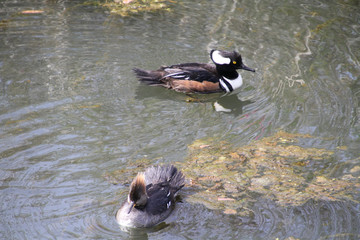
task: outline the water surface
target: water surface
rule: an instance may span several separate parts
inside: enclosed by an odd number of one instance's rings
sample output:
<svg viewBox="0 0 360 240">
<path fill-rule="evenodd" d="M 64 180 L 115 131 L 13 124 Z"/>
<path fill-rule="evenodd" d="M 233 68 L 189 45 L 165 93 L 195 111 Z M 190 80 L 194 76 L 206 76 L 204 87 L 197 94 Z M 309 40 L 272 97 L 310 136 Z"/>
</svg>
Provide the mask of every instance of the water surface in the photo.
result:
<svg viewBox="0 0 360 240">
<path fill-rule="evenodd" d="M 334 158 L 322 167 L 328 172 L 334 168 L 334 177 L 352 176 L 359 179 L 360 127 L 359 117 L 360 75 L 359 53 L 360 41 L 360 1 L 231 1 L 176 1 L 169 4 L 171 11 L 141 13 L 127 17 L 114 16 L 100 6 L 84 5 L 82 1 L 23 1 L 5 0 L 0 2 L 0 207 L 0 237 L 6 239 L 100 239 L 129 238 L 133 234 L 122 231 L 115 222 L 115 213 L 121 201 L 125 200 L 128 184 L 113 184 L 104 176 L 113 170 L 135 168 L 130 164 L 140 159 L 153 164 L 184 162 L 189 146 L 195 139 L 211 137 L 228 141 L 239 147 L 283 129 L 287 132 L 309 134 L 313 136 L 303 147 L 325 148 L 334 151 Z M 150 232 L 136 232 L 134 237 L 161 239 L 269 239 L 293 237 L 303 239 L 359 239 L 360 195 L 355 202 L 307 202 L 304 206 L 284 208 L 264 199 L 254 203 L 252 216 L 240 217 L 186 202 L 186 196 L 193 190 L 189 187 L 183 190 L 183 200 L 169 219 L 170 225 Z M 189 96 L 159 88 L 150 88 L 139 83 L 130 70 L 134 67 L 154 69 L 162 65 L 186 62 L 209 62 L 208 52 L 214 48 L 240 51 L 246 65 L 256 69 L 256 73 L 242 72 L 245 83 L 239 94 L 231 96 L 197 96 L 202 101 L 187 101 Z M 233 112 L 216 112 L 213 105 L 220 98 Z M 25 10 L 41 10 L 40 13 L 20 13 Z"/>
</svg>

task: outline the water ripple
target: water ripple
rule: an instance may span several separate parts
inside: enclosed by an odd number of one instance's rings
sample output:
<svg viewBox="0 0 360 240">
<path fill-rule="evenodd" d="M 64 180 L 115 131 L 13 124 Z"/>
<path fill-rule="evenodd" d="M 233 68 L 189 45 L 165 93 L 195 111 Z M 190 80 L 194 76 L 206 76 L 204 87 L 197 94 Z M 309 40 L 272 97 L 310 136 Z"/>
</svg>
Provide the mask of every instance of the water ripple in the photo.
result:
<svg viewBox="0 0 360 240">
<path fill-rule="evenodd" d="M 358 207 L 352 203 L 336 202 L 324 202 L 326 201 L 317 202 L 309 201 L 304 206 L 294 207 L 290 207 L 282 211 L 280 210 L 270 203 L 266 203 L 261 206 L 256 204 L 255 216 L 254 221 L 259 225 L 258 228 L 260 231 L 257 235 L 258 237 L 273 236 L 278 236 L 291 237 L 303 239 L 326 239 L 341 236 L 341 239 L 353 239 L 359 237 L 360 235 L 352 234 L 359 231 L 358 227 L 360 222 L 360 218 L 354 213 Z M 285 229 L 285 232 L 277 232 L 281 229 Z"/>
<path fill-rule="evenodd" d="M 214 138 L 242 146 L 280 130 L 310 134 L 315 137 L 305 141 L 304 146 L 335 150 L 334 158 L 323 164 L 311 163 L 308 171 L 319 170 L 330 172 L 328 165 L 335 169 L 333 177 L 341 177 L 357 170 L 359 150 L 359 85 L 360 65 L 358 55 L 360 37 L 358 1 L 240 1 L 193 1 L 187 0 L 172 4 L 172 11 L 140 14 L 125 19 L 110 15 L 97 6 L 85 6 L 78 1 L 35 1 L 31 3 L 6 0 L 0 2 L 0 107 L 0 239 L 65 238 L 126 238 L 139 236 L 160 239 L 176 238 L 181 239 L 283 239 L 292 237 L 303 239 L 340 238 L 359 239 L 359 204 L 344 202 L 309 202 L 302 206 L 283 208 L 262 199 L 256 199 L 250 216 L 231 215 L 186 202 L 186 194 L 183 202 L 178 205 L 168 225 L 160 230 L 132 235 L 122 231 L 116 223 L 114 216 L 120 194 L 126 193 L 124 186 L 112 185 L 104 176 L 105 172 L 153 163 L 174 163 L 185 160 L 188 145 L 198 138 Z M 245 64 L 256 68 L 256 74 L 243 72 L 244 86 L 235 98 L 222 98 L 225 102 L 234 104 L 234 113 L 215 112 L 213 104 L 220 97 L 202 96 L 196 101 L 188 101 L 186 95 L 140 85 L 131 72 L 131 68 L 139 67 L 152 69 L 162 65 L 190 61 L 209 62 L 208 51 L 214 48 L 241 51 Z M 44 10 L 41 15 L 25 15 L 20 13 L 27 8 Z M 343 161 L 347 167 L 336 166 Z"/>
</svg>

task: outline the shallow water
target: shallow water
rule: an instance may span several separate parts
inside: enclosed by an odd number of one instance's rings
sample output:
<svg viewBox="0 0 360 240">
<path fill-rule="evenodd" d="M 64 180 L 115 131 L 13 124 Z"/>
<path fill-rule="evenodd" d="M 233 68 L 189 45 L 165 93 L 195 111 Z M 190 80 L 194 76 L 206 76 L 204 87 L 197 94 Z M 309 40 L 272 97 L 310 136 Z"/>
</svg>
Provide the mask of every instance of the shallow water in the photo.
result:
<svg viewBox="0 0 360 240">
<path fill-rule="evenodd" d="M 169 4 L 171 11 L 160 11 L 124 17 L 115 16 L 99 6 L 84 5 L 82 1 L 22 1 L 6 0 L 0 2 L 0 230 L 1 239 L 111 239 L 118 238 L 189 239 L 283 239 L 290 237 L 305 239 L 358 239 L 360 234 L 360 195 L 355 202 L 308 202 L 304 206 L 284 208 L 263 200 L 254 203 L 252 216 L 240 217 L 186 202 L 186 196 L 192 191 L 190 187 L 183 189 L 183 198 L 168 221 L 170 225 L 162 228 L 130 233 L 122 231 L 115 221 L 115 211 L 126 197 L 128 184 L 112 184 L 105 175 L 117 169 L 134 168 L 130 163 L 140 159 L 153 164 L 183 162 L 188 152 L 187 146 L 197 139 L 209 137 L 230 141 L 236 146 L 242 146 L 281 130 L 315 136 L 310 141 L 302 143 L 304 147 L 326 148 L 335 151 L 334 158 L 323 166 L 325 172 L 334 167 L 334 177 L 341 178 L 359 165 L 360 123 L 359 118 L 360 76 L 360 1 L 279 1 L 275 2 L 255 1 L 177 1 Z M 244 86 L 238 94 L 230 96 L 213 95 L 197 96 L 202 101 L 187 101 L 189 96 L 159 88 L 151 88 L 140 84 L 130 70 L 134 67 L 154 69 L 161 65 L 185 62 L 209 62 L 208 52 L 213 48 L 237 50 L 242 54 L 245 64 L 256 69 L 257 73 L 243 72 Z M 216 112 L 213 105 L 216 100 L 231 109 L 230 113 Z M 24 10 L 42 10 L 42 13 L 20 14 Z M 359 170 L 353 175 L 359 179 Z"/>
</svg>

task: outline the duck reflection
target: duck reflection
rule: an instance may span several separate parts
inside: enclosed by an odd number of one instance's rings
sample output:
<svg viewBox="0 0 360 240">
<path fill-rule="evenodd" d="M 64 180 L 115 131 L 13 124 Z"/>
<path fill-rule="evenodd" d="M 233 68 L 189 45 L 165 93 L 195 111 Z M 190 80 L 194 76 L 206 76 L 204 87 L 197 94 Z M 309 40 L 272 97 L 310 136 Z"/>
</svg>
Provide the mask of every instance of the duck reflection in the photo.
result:
<svg viewBox="0 0 360 240">
<path fill-rule="evenodd" d="M 128 239 L 140 239 L 145 240 L 149 239 L 148 234 L 149 234 L 160 231 L 161 230 L 166 228 L 171 225 L 165 222 L 163 222 L 155 226 L 147 228 L 135 228 L 119 225 L 120 230 L 128 234 Z"/>
<path fill-rule="evenodd" d="M 173 101 L 207 103 L 212 103 L 215 111 L 230 114 L 237 116 L 243 114 L 243 107 L 254 102 L 250 100 L 240 100 L 237 94 L 225 94 L 221 93 L 203 94 L 187 94 L 171 91 L 165 91 L 161 88 L 150 87 L 146 85 L 139 85 L 136 91 L 136 100 L 143 100 L 147 98 L 156 98 L 162 100 Z"/>
</svg>

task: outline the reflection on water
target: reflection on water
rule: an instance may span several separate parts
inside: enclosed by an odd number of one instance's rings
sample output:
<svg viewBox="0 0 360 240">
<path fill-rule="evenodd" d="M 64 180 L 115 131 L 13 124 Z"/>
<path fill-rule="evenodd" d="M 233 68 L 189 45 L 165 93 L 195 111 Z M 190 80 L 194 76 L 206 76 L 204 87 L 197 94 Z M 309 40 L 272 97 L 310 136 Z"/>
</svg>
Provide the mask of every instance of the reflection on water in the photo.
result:
<svg viewBox="0 0 360 240">
<path fill-rule="evenodd" d="M 254 103 L 250 100 L 240 100 L 238 95 L 234 94 L 230 94 L 230 95 L 222 93 L 206 94 L 188 94 L 180 93 L 174 94 L 168 91 L 168 93 L 162 94 L 163 88 L 160 90 L 155 89 L 156 87 L 150 87 L 144 84 L 139 86 L 136 91 L 136 99 L 144 101 L 147 98 L 155 98 L 163 100 L 161 101 L 166 101 L 170 104 L 174 101 L 192 103 L 197 103 L 204 104 L 211 103 L 216 111 L 219 112 L 229 113 L 238 116 L 243 113 L 243 108 L 247 105 Z"/>
<path fill-rule="evenodd" d="M 359 82 L 360 68 L 358 52 L 360 14 L 358 1 L 279 1 L 275 2 L 255 1 L 183 1 L 170 3 L 171 10 L 137 14 L 126 18 L 109 14 L 106 10 L 94 5 L 83 5 L 83 1 L 22 1 L 6 0 L 0 2 L 0 239 L 72 238 L 127 238 L 131 235 L 121 230 L 115 220 L 115 211 L 125 198 L 128 187 L 126 183 L 111 184 L 104 175 L 116 169 L 127 170 L 142 167 L 130 164 L 139 160 L 154 164 L 183 162 L 190 144 L 196 139 L 210 137 L 231 142 L 238 147 L 273 134 L 282 129 L 288 132 L 310 134 L 316 137 L 303 143 L 304 147 L 325 148 L 335 152 L 333 157 L 322 166 L 313 166 L 326 172 L 331 168 L 333 178 L 358 177 L 360 173 L 358 160 L 360 139 L 359 108 L 360 86 Z M 330 238 L 351 239 L 359 238 L 359 204 L 355 202 L 308 201 L 304 206 L 288 208 L 279 206 L 266 199 L 255 196 L 250 216 L 232 215 L 209 209 L 200 204 L 190 204 L 185 199 L 197 189 L 186 188 L 183 194 L 183 202 L 178 204 L 166 227 L 140 236 L 159 239 L 179 238 L 226 239 L 234 238 L 253 239 L 294 237 L 304 239 Z M 186 95 L 160 88 L 149 88 L 138 83 L 131 70 L 133 66 L 148 69 L 184 62 L 208 62 L 208 51 L 214 48 L 240 51 L 247 65 L 257 68 L 257 74 L 243 72 L 244 85 L 238 95 Z M 232 112 L 216 112 L 215 102 Z"/>
</svg>

